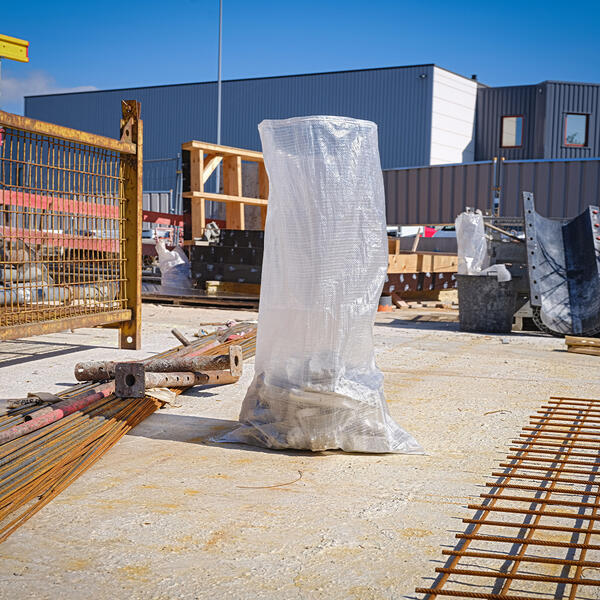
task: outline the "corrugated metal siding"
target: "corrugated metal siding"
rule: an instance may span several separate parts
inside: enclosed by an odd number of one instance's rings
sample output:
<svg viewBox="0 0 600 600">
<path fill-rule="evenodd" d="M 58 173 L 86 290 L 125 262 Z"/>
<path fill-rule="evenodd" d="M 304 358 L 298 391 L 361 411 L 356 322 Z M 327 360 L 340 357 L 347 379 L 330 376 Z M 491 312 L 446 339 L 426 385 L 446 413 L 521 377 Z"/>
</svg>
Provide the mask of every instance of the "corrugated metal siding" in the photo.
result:
<svg viewBox="0 0 600 600">
<path fill-rule="evenodd" d="M 518 162 L 504 161 L 501 173 L 501 214 L 507 216 L 522 216 L 522 191 L 534 192 L 536 209 L 542 216 L 553 218 L 573 218 L 582 212 L 588 205 L 600 205 L 600 160 L 549 161 L 530 161 Z"/>
<path fill-rule="evenodd" d="M 494 168 L 493 161 L 460 165 L 436 166 L 384 171 L 384 183 L 386 199 L 386 213 L 388 225 L 404 225 L 453 223 L 457 215 L 467 206 L 487 211 L 491 206 L 491 197 L 494 178 Z"/>
<path fill-rule="evenodd" d="M 490 160 L 494 157 L 503 157 L 515 160 L 522 159 L 543 158 L 543 151 L 542 142 L 536 140 L 536 134 L 543 140 L 543 130 L 539 127 L 540 117 L 543 121 L 544 100 L 545 95 L 543 86 L 532 85 L 494 88 L 478 88 L 476 116 L 476 140 L 475 161 Z M 523 145 L 519 148 L 501 148 L 501 116 L 524 115 L 523 134 Z"/>
<path fill-rule="evenodd" d="M 318 114 L 333 114 L 371 120 L 378 124 L 381 159 L 383 168 L 428 164 L 430 151 L 433 65 L 231 81 L 223 81 L 223 111 L 222 144 L 260 150 L 260 142 L 257 126 L 263 119 Z M 32 97 L 25 99 L 25 112 L 27 116 L 114 137 L 118 136 L 121 99 L 135 99 L 141 101 L 144 123 L 144 158 L 159 158 L 177 155 L 183 142 L 193 139 L 214 141 L 216 137 L 216 109 L 217 93 L 216 82 L 207 83 Z"/>
<path fill-rule="evenodd" d="M 170 191 L 160 191 L 144 192 L 142 205 L 144 210 L 169 214 L 171 211 L 173 201 L 172 199 L 173 193 Z"/>
<path fill-rule="evenodd" d="M 600 156 L 600 119 L 598 115 L 600 108 L 600 86 L 596 85 L 553 82 L 547 82 L 546 112 L 547 116 L 545 130 L 545 158 L 584 158 Z M 564 118 L 566 113 L 585 113 L 589 115 L 588 128 L 588 143 L 586 147 L 568 147 L 564 145 Z"/>
<path fill-rule="evenodd" d="M 387 221 L 389 225 L 419 225 L 451 223 L 466 206 L 490 211 L 495 178 L 501 189 L 500 211 L 502 216 L 522 216 L 522 191 L 534 192 L 536 209 L 543 216 L 553 218 L 574 218 L 590 205 L 600 206 L 600 159 L 580 160 L 500 161 L 495 174 L 493 161 L 468 164 L 404 169 L 384 171 Z"/>
</svg>

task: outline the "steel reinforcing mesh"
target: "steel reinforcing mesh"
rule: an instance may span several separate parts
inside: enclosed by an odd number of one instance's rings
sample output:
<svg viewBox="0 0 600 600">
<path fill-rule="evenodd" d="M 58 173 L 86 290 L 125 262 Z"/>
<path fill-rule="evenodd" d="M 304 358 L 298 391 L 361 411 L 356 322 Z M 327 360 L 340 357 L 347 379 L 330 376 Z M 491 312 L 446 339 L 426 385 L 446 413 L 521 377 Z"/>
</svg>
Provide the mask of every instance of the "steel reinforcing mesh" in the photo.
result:
<svg viewBox="0 0 600 600">
<path fill-rule="evenodd" d="M 91 315 L 125 308 L 126 300 L 125 272 L 124 187 L 120 154 L 110 150 L 11 128 L 0 128 L 0 327 L 84 315 Z"/>
</svg>

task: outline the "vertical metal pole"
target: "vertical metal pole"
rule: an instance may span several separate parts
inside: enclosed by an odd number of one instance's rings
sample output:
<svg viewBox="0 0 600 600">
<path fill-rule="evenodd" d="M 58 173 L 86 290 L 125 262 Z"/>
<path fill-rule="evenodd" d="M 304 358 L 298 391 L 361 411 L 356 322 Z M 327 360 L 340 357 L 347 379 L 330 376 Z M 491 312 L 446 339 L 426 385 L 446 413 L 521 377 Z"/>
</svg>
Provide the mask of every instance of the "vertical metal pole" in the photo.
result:
<svg viewBox="0 0 600 600">
<path fill-rule="evenodd" d="M 2 89 L 1 72 L 2 62 L 2 58 L 0 58 L 0 111 L 2 107 Z"/>
<path fill-rule="evenodd" d="M 141 234 L 142 230 L 143 156 L 143 125 L 140 115 L 141 110 L 139 102 L 133 101 L 122 101 L 121 139 L 136 143 L 136 155 L 122 154 L 119 162 L 125 203 L 122 213 L 125 221 L 119 225 L 120 238 L 124 238 L 125 266 L 122 274 L 127 308 L 131 311 L 131 320 L 120 324 L 120 348 L 141 349 L 141 279 L 142 253 Z M 129 130 L 129 124 L 132 117 L 134 122 Z"/>
<path fill-rule="evenodd" d="M 216 141 L 217 145 L 221 145 L 221 108 L 222 88 L 221 75 L 222 67 L 221 69 L 222 61 L 222 9 L 223 1 L 219 0 L 219 21 L 218 44 L 218 83 L 217 87 L 218 89 L 217 112 L 217 139 Z M 215 193 L 220 193 L 220 165 L 216 170 L 216 186 Z"/>
</svg>

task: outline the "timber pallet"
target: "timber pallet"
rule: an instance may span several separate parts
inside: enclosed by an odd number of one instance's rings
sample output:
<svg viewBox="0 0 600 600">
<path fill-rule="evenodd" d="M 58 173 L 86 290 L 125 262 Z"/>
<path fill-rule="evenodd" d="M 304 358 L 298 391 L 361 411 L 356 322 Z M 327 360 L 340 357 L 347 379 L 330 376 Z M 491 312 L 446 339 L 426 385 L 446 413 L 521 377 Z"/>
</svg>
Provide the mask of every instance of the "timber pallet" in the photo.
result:
<svg viewBox="0 0 600 600">
<path fill-rule="evenodd" d="M 246 296 L 230 294 L 213 293 L 209 294 L 203 292 L 199 294 L 180 296 L 152 293 L 142 293 L 142 302 L 150 302 L 162 304 L 170 304 L 176 306 L 213 306 L 237 308 L 246 308 L 257 309 L 259 302 L 259 296 Z"/>
</svg>

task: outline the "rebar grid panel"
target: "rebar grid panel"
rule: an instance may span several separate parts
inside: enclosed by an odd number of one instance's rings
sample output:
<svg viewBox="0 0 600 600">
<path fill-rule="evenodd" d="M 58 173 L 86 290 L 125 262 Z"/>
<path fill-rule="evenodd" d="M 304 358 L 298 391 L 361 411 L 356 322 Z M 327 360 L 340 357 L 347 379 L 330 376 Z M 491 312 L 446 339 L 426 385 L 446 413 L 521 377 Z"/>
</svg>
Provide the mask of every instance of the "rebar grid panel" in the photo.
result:
<svg viewBox="0 0 600 600">
<path fill-rule="evenodd" d="M 500 465 L 505 470 L 491 474 L 499 479 L 484 484 L 489 490 L 481 494 L 482 504 L 468 504 L 477 513 L 471 518 L 462 520 L 469 525 L 465 532 L 455 536 L 460 540 L 454 550 L 442 550 L 449 559 L 444 566 L 435 569 L 440 574 L 430 588 L 420 587 L 415 590 L 427 598 L 443 596 L 513 600 L 560 598 L 599 599 L 600 595 L 600 441 L 599 431 L 600 399 L 551 398 L 530 420 L 529 426 L 524 427 L 521 439 L 513 440 L 509 455 Z"/>
<path fill-rule="evenodd" d="M 135 316 L 136 279 L 129 263 L 137 261 L 138 223 L 131 216 L 131 204 L 137 211 L 137 183 L 129 181 L 138 177 L 136 161 L 139 148 L 129 140 L 112 140 L 0 112 L 0 340 L 70 328 L 131 321 Z M 124 118 L 133 108 L 131 103 L 124 103 Z M 123 129 L 131 136 L 132 122 L 130 118 Z"/>
</svg>

